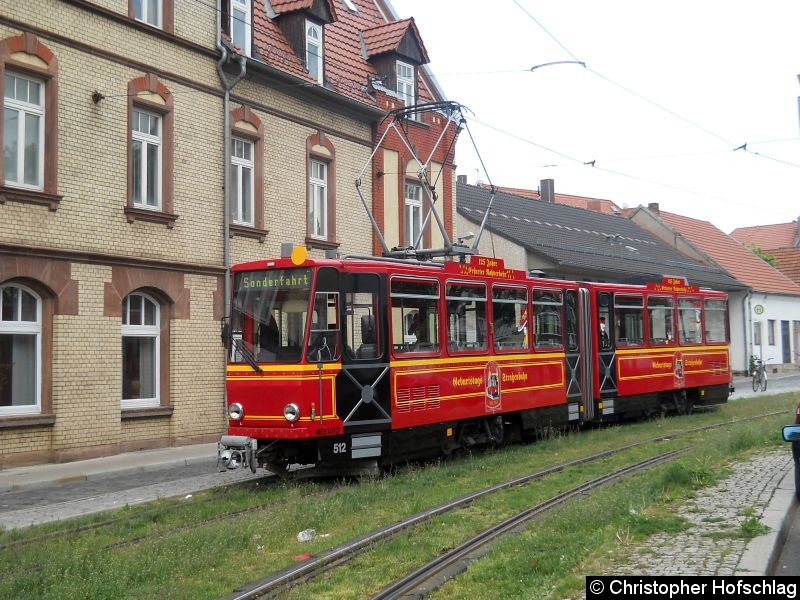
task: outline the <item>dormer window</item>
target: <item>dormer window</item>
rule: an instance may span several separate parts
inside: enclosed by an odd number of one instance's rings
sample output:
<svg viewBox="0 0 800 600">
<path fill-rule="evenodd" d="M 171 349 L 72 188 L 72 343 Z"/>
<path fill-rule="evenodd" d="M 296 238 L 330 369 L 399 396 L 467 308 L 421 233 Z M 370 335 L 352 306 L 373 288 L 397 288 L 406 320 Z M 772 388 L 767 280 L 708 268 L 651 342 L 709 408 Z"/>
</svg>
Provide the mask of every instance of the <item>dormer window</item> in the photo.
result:
<svg viewBox="0 0 800 600">
<path fill-rule="evenodd" d="M 400 61 L 396 61 L 396 91 L 404 102 L 406 107 L 412 106 L 416 103 L 415 90 L 414 66 Z"/>
<path fill-rule="evenodd" d="M 252 13 L 251 6 L 251 0 L 231 0 L 230 27 L 231 39 L 232 43 L 239 47 L 245 55 L 250 56 L 251 52 L 251 17 Z"/>
<path fill-rule="evenodd" d="M 323 83 L 323 49 L 322 26 L 306 19 L 306 65 L 310 75 L 319 83 Z"/>
</svg>

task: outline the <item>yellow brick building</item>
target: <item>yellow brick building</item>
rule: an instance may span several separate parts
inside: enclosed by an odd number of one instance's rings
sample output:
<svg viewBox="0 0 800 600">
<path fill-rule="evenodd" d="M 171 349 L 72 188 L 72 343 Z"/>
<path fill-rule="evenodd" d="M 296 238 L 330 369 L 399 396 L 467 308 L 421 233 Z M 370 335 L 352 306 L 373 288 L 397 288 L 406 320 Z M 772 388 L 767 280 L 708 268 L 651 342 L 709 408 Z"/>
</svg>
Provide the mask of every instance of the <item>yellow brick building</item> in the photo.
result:
<svg viewBox="0 0 800 600">
<path fill-rule="evenodd" d="M 280 45 L 268 28 L 280 20 L 271 3 L 242 0 L 41 0 L 33 4 L 0 0 L 0 96 L 3 106 L 0 196 L 0 468 L 105 455 L 128 450 L 215 440 L 225 428 L 224 397 L 225 353 L 219 339 L 224 307 L 226 261 L 233 263 L 279 255 L 284 242 L 307 244 L 313 257 L 328 251 L 371 254 L 376 246 L 353 182 L 371 156 L 386 91 L 367 94 L 338 77 L 324 38 L 320 65 L 299 49 Z M 299 14 L 323 32 L 351 17 L 378 19 L 373 1 L 310 1 Z M 449 226 L 453 224 L 453 160 L 444 166 Z M 414 73 L 417 97 L 430 98 L 438 93 L 421 70 Z M 244 65 L 244 76 L 230 91 L 227 119 L 220 69 L 231 83 Z M 384 197 L 374 199 L 372 174 L 369 168 L 361 190 L 383 213 Z M 401 199 L 396 214 L 384 215 L 397 237 L 403 221 Z M 323 185 L 325 201 L 314 209 L 309 190 Z M 225 236 L 225 180 L 228 173 L 229 235 Z M 324 165 L 322 184 L 311 170 L 311 163 Z M 318 230 L 313 211 L 324 212 L 324 227 Z"/>
</svg>

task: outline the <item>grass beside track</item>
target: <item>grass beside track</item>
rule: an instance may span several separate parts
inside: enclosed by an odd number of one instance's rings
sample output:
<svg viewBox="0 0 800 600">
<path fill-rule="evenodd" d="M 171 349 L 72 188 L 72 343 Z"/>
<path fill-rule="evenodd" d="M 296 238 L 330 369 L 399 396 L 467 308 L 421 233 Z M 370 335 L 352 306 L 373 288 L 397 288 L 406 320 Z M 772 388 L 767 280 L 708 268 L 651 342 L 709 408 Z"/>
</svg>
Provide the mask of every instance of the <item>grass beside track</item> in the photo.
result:
<svg viewBox="0 0 800 600">
<path fill-rule="evenodd" d="M 600 450 L 708 424 L 783 409 L 785 416 L 662 442 L 550 476 L 546 480 L 484 498 L 467 508 L 435 519 L 384 544 L 352 563 L 288 593 L 293 597 L 363 598 L 443 550 L 510 514 L 562 490 L 636 460 L 691 443 L 700 444 L 690 457 L 605 489 L 536 522 L 526 534 L 509 538 L 497 549 L 440 592 L 442 597 L 460 597 L 565 595 L 583 586 L 583 577 L 612 547 L 620 529 L 635 537 L 652 531 L 677 530 L 686 525 L 670 514 L 671 504 L 718 477 L 726 461 L 751 450 L 779 445 L 778 425 L 790 421 L 796 393 L 734 401 L 718 410 L 682 417 L 585 431 L 433 465 L 401 467 L 387 476 L 329 490 L 326 483 L 285 481 L 195 495 L 190 501 L 168 500 L 124 511 L 127 518 L 100 528 L 0 550 L 0 598 L 219 598 L 241 585 L 293 564 L 293 556 L 324 551 L 376 528 L 471 491 Z M 0 534 L 0 545 L 115 516 L 107 515 Z M 298 543 L 296 533 L 314 527 L 318 536 L 309 543 Z M 252 506 L 262 508 L 222 520 L 205 520 Z M 519 580 L 517 587 L 494 586 Z"/>
</svg>

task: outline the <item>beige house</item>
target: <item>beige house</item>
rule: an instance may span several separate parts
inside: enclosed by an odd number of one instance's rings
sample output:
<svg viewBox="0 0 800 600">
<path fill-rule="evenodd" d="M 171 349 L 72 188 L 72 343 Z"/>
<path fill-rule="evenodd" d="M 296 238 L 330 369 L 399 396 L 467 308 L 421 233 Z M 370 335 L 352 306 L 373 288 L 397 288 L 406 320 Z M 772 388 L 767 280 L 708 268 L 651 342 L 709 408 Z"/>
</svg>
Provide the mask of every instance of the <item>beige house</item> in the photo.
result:
<svg viewBox="0 0 800 600">
<path fill-rule="evenodd" d="M 50 461 L 64 461 L 131 450 L 218 439 L 224 428 L 224 353 L 220 340 L 228 264 L 279 255 L 284 241 L 308 245 L 313 256 L 330 251 L 372 254 L 375 242 L 352 182 L 371 157 L 378 122 L 389 108 L 381 100 L 437 97 L 418 57 L 404 58 L 403 87 L 354 93 L 337 78 L 337 53 L 324 54 L 344 30 L 356 32 L 347 19 L 396 21 L 388 5 L 367 0 L 293 2 L 292 15 L 280 16 L 280 1 L 231 0 L 192 2 L 169 0 L 37 0 L 35 10 L 26 2 L 4 2 L 0 16 L 0 96 L 3 106 L 0 200 L 0 468 Z M 306 37 L 302 48 L 277 49 L 268 25 L 307 22 L 320 38 Z M 367 63 L 355 41 L 347 60 Z M 369 168 L 361 189 L 372 199 L 373 183 Z M 390 223 L 403 223 L 401 201 L 395 214 L 382 215 Z M 413 54 L 405 37 L 390 52 Z M 445 188 L 452 188 L 452 171 L 448 165 Z M 231 203 L 226 211 L 225 186 Z"/>
</svg>

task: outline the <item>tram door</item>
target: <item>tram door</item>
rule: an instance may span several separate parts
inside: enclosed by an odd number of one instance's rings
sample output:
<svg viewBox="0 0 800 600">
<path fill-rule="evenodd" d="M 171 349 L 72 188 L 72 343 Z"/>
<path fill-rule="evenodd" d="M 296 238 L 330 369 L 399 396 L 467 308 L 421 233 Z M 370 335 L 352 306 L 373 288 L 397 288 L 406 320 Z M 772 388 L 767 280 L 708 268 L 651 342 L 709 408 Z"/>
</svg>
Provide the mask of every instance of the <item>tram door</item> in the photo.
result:
<svg viewBox="0 0 800 600">
<path fill-rule="evenodd" d="M 614 342 L 615 337 L 613 313 L 613 295 L 609 292 L 598 292 L 597 297 L 597 316 L 598 354 L 597 375 L 599 382 L 600 399 L 617 395 L 616 368 L 616 358 Z"/>
<path fill-rule="evenodd" d="M 581 328 L 579 307 L 578 290 L 569 290 L 565 291 L 565 351 L 568 383 L 566 392 L 568 403 L 580 402 L 582 398 L 583 380 L 582 374 L 583 360 L 581 349 L 581 341 L 579 333 Z"/>
<path fill-rule="evenodd" d="M 342 369 L 337 378 L 336 391 L 337 414 L 344 424 L 347 433 L 357 433 L 362 429 L 389 428 L 391 423 L 389 383 L 389 364 L 387 348 L 386 296 L 384 279 L 376 274 L 344 273 L 342 286 L 344 349 L 342 356 Z"/>
</svg>

